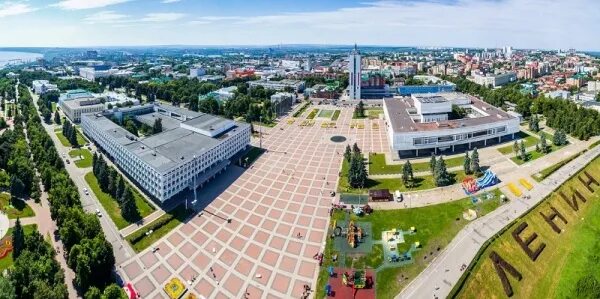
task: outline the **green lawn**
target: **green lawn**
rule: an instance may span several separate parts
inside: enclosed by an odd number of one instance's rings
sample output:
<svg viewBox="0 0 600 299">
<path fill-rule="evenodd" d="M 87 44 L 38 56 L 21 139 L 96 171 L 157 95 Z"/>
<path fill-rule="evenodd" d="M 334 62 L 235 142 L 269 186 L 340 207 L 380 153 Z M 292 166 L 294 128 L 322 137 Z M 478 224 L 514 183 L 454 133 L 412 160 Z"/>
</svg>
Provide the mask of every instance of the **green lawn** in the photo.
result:
<svg viewBox="0 0 600 299">
<path fill-rule="evenodd" d="M 333 116 L 334 112 L 334 110 L 323 109 L 325 110 L 319 110 L 318 117 L 321 118 L 331 118 Z"/>
<path fill-rule="evenodd" d="M 368 118 L 371 119 L 378 119 L 380 114 L 383 114 L 383 109 L 375 108 L 371 109 L 367 109 L 366 112 Z"/>
<path fill-rule="evenodd" d="M 394 164 L 388 165 L 385 160 L 385 155 L 380 153 L 373 153 L 369 155 L 369 174 L 373 175 L 390 174 L 398 174 L 402 173 L 403 164 Z M 446 167 L 449 168 L 463 166 L 464 161 L 464 157 L 460 156 L 452 158 L 448 159 L 445 159 Z M 418 172 L 430 171 L 429 162 L 422 162 L 420 163 L 412 163 L 413 172 L 417 173 Z"/>
<path fill-rule="evenodd" d="M 2 272 L 12 266 L 14 262 L 13 259 L 13 255 L 11 251 L 10 253 L 2 259 L 0 259 L 0 272 Z M 29 225 L 23 225 L 23 230 L 25 234 L 29 234 L 32 232 L 37 230 L 37 225 L 35 224 L 31 224 Z M 9 228 L 6 233 L 6 237 L 12 235 L 13 228 Z"/>
<path fill-rule="evenodd" d="M 51 110 L 53 114 L 55 112 L 57 107 L 57 103 L 56 102 L 52 102 L 51 105 Z"/>
<path fill-rule="evenodd" d="M 491 251 L 495 251 L 522 274 L 521 282 L 507 274 L 516 298 L 598 298 L 598 286 L 582 283 L 590 277 L 600 278 L 600 267 L 597 267 L 600 249 L 600 239 L 597 234 L 600 226 L 600 191 L 595 185 L 592 192 L 585 188 L 577 178 L 573 177 L 557 189 L 568 196 L 573 194 L 572 188 L 579 191 L 587 200 L 579 203 L 577 212 L 555 191 L 527 214 L 513 223 L 500 234 L 492 238 L 492 242 L 487 244 L 461 279 L 462 283 L 458 284 L 453 292 L 456 298 L 506 298 L 499 278 L 496 274 L 493 264 L 488 257 Z M 520 234 L 524 240 L 528 240 L 532 234 L 536 232 L 537 238 L 528 246 L 535 251 L 543 242 L 547 245 L 536 260 L 532 261 L 513 238 L 512 231 L 523 222 L 527 222 L 529 226 Z M 561 230 L 560 234 L 556 233 L 540 215 L 540 211 L 548 216 L 553 206 L 566 220 L 566 224 L 557 218 L 554 222 Z M 586 166 L 586 171 L 598 180 L 600 179 L 600 158 Z M 596 291 L 595 296 L 591 294 L 592 289 Z"/>
<path fill-rule="evenodd" d="M 293 117 L 297 117 L 301 116 L 308 107 L 309 105 L 310 107 L 310 102 L 305 102 L 293 115 Z"/>
<path fill-rule="evenodd" d="M 600 145 L 600 140 L 597 141 L 591 144 L 588 148 L 588 149 L 592 149 L 599 145 Z"/>
<path fill-rule="evenodd" d="M 393 192 L 393 191 L 398 190 L 402 192 L 409 191 L 414 191 L 432 189 L 437 187 L 435 183 L 432 175 L 422 176 L 414 178 L 413 184 L 410 188 L 404 185 L 401 178 L 367 179 L 364 189 L 357 189 L 353 188 L 349 185 L 347 177 L 348 163 L 344 160 L 341 171 L 342 175 L 339 180 L 338 188 L 338 192 L 346 193 L 361 194 L 365 193 L 369 190 L 374 189 L 388 189 Z M 452 172 L 450 174 L 453 180 L 452 184 L 462 181 L 467 175 L 462 171 Z"/>
<path fill-rule="evenodd" d="M 341 113 L 341 111 L 339 110 L 335 110 L 331 119 L 334 121 L 338 120 Z"/>
<path fill-rule="evenodd" d="M 584 150 L 584 151 L 578 153 L 568 158 L 550 166 L 540 171 L 539 173 L 532 175 L 532 178 L 538 182 L 542 181 L 553 173 L 579 156 L 587 151 L 588 150 Z"/>
<path fill-rule="evenodd" d="M 313 109 L 308 115 L 306 118 L 309 119 L 314 119 L 317 115 L 319 111 L 319 109 Z"/>
<path fill-rule="evenodd" d="M 521 131 L 515 134 L 515 138 L 519 143 L 519 145 L 522 140 L 527 148 L 528 147 L 534 146 L 539 142 L 539 138 L 522 131 Z M 513 148 L 514 141 L 512 141 L 509 145 L 499 148 L 498 147 L 498 151 L 505 155 L 509 154 L 514 153 Z M 546 138 L 550 143 L 552 139 L 552 135 L 548 134 L 546 134 Z"/>
<path fill-rule="evenodd" d="M 118 202 L 110 195 L 102 191 L 99 186 L 96 178 L 92 172 L 89 172 L 84 178 L 104 208 L 119 230 L 120 229 L 124 228 L 131 224 L 131 222 L 129 222 L 121 216 L 120 208 Z M 154 211 L 154 207 L 147 202 L 137 191 L 138 190 L 132 188 L 137 208 L 142 218 L 146 217 Z"/>
<path fill-rule="evenodd" d="M 477 211 L 479 215 L 484 215 L 497 208 L 500 204 L 499 196 L 502 193 L 498 190 L 494 190 L 497 199 L 485 201 L 476 205 L 472 204 L 470 197 L 447 203 L 420 208 L 393 210 L 376 210 L 372 214 L 360 217 L 352 215 L 350 219 L 359 222 L 371 222 L 373 240 L 380 240 L 382 232 L 393 228 L 407 230 L 414 226 L 418 232 L 414 235 L 405 235 L 406 243 L 398 245 L 398 252 L 406 252 L 414 242 L 419 241 L 423 249 L 413 253 L 415 263 L 395 268 L 385 268 L 377 273 L 376 282 L 376 291 L 378 299 L 394 298 L 399 292 L 404 287 L 426 267 L 435 255 L 451 241 L 454 237 L 468 222 L 462 218 L 462 212 L 469 208 Z M 330 239 L 328 239 L 325 248 L 323 265 L 320 269 L 317 288 L 317 298 L 323 298 L 322 291 L 327 281 L 327 269 L 329 265 L 338 266 L 342 261 L 332 262 L 331 256 L 337 254 Z M 372 252 L 354 260 L 352 265 L 356 268 L 375 268 L 382 264 L 383 260 L 382 247 L 374 245 Z M 345 219 L 345 213 L 341 211 L 335 211 L 331 221 Z M 400 281 L 400 273 L 409 279 Z"/>
<path fill-rule="evenodd" d="M 21 200 L 15 200 L 14 205 L 11 205 L 11 195 L 8 193 L 2 192 L 4 193 L 0 193 L 0 209 L 5 213 L 6 213 L 9 219 L 24 218 L 36 216 L 34 212 L 28 204 Z"/>
<path fill-rule="evenodd" d="M 556 151 L 562 148 L 567 145 L 558 146 L 552 145 L 551 144 L 549 153 L 545 154 L 534 150 L 526 153 L 528 157 L 529 158 L 525 161 L 524 161 L 517 156 L 511 158 L 511 160 L 517 164 L 517 165 L 521 165 L 528 162 L 535 160 L 555 151 Z"/>
<path fill-rule="evenodd" d="M 58 129 L 56 129 L 55 132 L 59 140 L 63 146 L 67 147 L 71 147 L 71 145 L 69 141 L 67 139 L 62 133 L 62 130 Z M 82 146 L 88 142 L 82 134 L 78 131 L 77 134 L 77 139 L 80 146 Z"/>
<path fill-rule="evenodd" d="M 79 160 L 74 160 L 75 165 L 80 168 L 87 168 L 92 166 L 93 159 L 92 155 L 90 151 L 82 148 L 83 149 L 76 149 L 69 152 L 69 156 L 72 158 L 76 158 Z"/>
<path fill-rule="evenodd" d="M 190 216 L 193 211 L 185 209 L 185 205 L 182 204 L 173 210 L 150 223 L 146 225 L 139 230 L 126 237 L 127 241 L 131 244 L 133 249 L 137 252 L 140 252 L 147 248 L 160 239 L 186 220 Z M 150 230 L 153 233 L 147 234 Z"/>
</svg>

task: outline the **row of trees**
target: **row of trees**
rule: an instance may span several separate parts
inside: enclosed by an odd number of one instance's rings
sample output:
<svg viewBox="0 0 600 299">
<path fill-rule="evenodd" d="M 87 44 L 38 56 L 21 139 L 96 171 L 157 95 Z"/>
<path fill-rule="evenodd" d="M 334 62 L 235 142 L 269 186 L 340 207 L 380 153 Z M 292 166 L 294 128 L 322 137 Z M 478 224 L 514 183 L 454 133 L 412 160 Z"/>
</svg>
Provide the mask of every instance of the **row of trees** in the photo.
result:
<svg viewBox="0 0 600 299">
<path fill-rule="evenodd" d="M 78 142 L 77 137 L 78 132 L 76 127 L 68 120 L 65 120 L 62 129 L 62 133 L 63 135 L 69 142 L 73 147 L 78 147 L 80 146 Z"/>
<path fill-rule="evenodd" d="M 58 234 L 64 246 L 68 266 L 75 272 L 74 284 L 83 295 L 92 287 L 103 289 L 113 282 L 112 273 L 115 261 L 111 244 L 107 241 L 97 218 L 94 214 L 84 212 L 81 203 L 78 190 L 66 171 L 52 140 L 43 127 L 26 87 L 22 86 L 20 91 L 23 119 L 26 124 L 28 138 L 35 166 L 41 175 L 41 181 L 44 189 L 48 194 L 51 216 L 58 226 Z M 25 277 L 18 280 L 21 285 L 14 288 L 35 288 L 36 280 Z M 63 298 L 52 296 L 48 298 Z"/>
<path fill-rule="evenodd" d="M 364 188 L 368 176 L 366 168 L 366 164 L 364 158 L 360 149 L 355 142 L 352 148 L 352 150 L 348 144 L 345 150 L 344 158 L 349 165 L 347 176 L 348 176 L 348 182 L 352 188 Z"/>
<path fill-rule="evenodd" d="M 481 173 L 481 170 L 478 151 L 475 147 L 470 156 L 468 150 L 465 154 L 464 162 L 463 163 L 463 167 L 465 174 L 469 175 L 473 174 L 478 175 Z"/>
<path fill-rule="evenodd" d="M 434 154 L 432 154 L 430 162 L 430 169 L 432 173 L 434 179 L 435 185 L 439 187 L 443 186 L 447 186 L 453 183 L 453 177 L 448 173 L 445 161 L 441 155 L 438 160 Z"/>
<path fill-rule="evenodd" d="M 353 114 L 353 117 L 356 118 L 364 118 L 366 117 L 365 113 L 365 109 L 363 101 L 361 100 L 355 107 Z"/>
<path fill-rule="evenodd" d="M 118 202 L 121 212 L 123 218 L 130 222 L 134 222 L 140 220 L 141 216 L 136 205 L 134 196 L 130 186 L 125 181 L 121 174 L 119 173 L 112 167 L 107 164 L 103 157 L 99 156 L 94 152 L 93 159 L 93 172 L 96 177 L 101 190 L 106 193 L 111 195 Z"/>
</svg>

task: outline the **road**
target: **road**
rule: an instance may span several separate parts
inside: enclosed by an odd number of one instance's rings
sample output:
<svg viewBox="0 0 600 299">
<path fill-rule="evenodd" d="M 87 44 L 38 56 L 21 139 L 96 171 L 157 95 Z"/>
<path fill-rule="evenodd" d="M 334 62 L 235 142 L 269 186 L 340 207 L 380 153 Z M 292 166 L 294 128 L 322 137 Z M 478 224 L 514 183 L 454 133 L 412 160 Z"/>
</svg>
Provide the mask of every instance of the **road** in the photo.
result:
<svg viewBox="0 0 600 299">
<path fill-rule="evenodd" d="M 600 154 L 600 147 L 595 147 L 564 166 L 547 178 L 528 194 L 532 197 L 525 201 L 521 199 L 514 198 L 508 203 L 489 214 L 472 222 L 461 230 L 441 254 L 404 289 L 396 298 L 427 298 L 438 297 L 443 298 L 448 295 L 463 273 L 461 269 L 462 264 L 467 265 L 473 260 L 483 243 L 494 235 L 511 222 L 525 214 L 529 209 L 541 201 L 578 171 Z M 511 196 L 509 192 L 504 193 Z"/>
<path fill-rule="evenodd" d="M 65 168 L 73 181 L 76 185 L 80 195 L 82 206 L 86 212 L 95 213 L 96 210 L 100 210 L 103 216 L 99 218 L 103 231 L 107 240 L 112 244 L 116 262 L 117 265 L 131 258 L 135 253 L 129 245 L 121 236 L 118 229 L 110 219 L 107 212 L 100 203 L 93 192 L 90 191 L 88 196 L 83 192 L 84 188 L 91 189 L 84 178 L 85 174 L 92 170 L 91 168 L 83 169 L 79 168 L 73 163 L 65 164 Z M 53 141 L 59 155 L 65 154 L 69 159 L 68 152 L 72 149 L 63 146 L 53 130 L 59 126 L 42 122 L 42 125 Z M 37 102 L 38 96 L 30 92 L 34 103 L 37 108 Z"/>
</svg>

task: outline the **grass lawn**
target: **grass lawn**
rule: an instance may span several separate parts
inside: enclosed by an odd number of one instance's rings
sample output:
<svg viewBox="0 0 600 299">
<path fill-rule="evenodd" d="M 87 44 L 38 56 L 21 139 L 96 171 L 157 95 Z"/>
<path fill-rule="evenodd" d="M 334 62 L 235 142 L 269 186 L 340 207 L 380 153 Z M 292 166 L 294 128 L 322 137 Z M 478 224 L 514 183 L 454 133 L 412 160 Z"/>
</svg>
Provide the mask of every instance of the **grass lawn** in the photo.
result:
<svg viewBox="0 0 600 299">
<path fill-rule="evenodd" d="M 310 107 L 310 102 L 304 102 L 306 103 L 302 104 L 301 108 L 294 113 L 293 116 L 293 117 L 297 117 L 301 116 L 308 107 L 309 105 Z"/>
<path fill-rule="evenodd" d="M 516 298 L 598 298 L 588 292 L 593 289 L 598 290 L 597 286 L 585 288 L 579 285 L 587 277 L 600 277 L 600 267 L 597 267 L 600 249 L 600 239 L 597 234 L 600 226 L 600 193 L 597 187 L 592 187 L 595 192 L 591 192 L 574 176 L 558 189 L 568 196 L 574 193 L 571 188 L 579 191 L 588 201 L 584 202 L 579 201 L 579 209 L 576 213 L 558 193 L 554 192 L 540 204 L 497 236 L 493 240 L 481 253 L 480 257 L 465 272 L 464 283 L 458 284 L 454 291 L 457 298 L 502 298 L 506 297 L 500 281 L 488 256 L 492 250 L 496 252 L 523 275 L 521 282 L 507 274 Z M 528 246 L 535 251 L 542 243 L 547 244 L 536 261 L 532 261 L 516 242 L 511 234 L 521 222 L 527 222 L 529 226 L 519 235 L 526 241 L 535 231 L 537 238 Z M 548 216 L 551 205 L 567 220 L 566 224 L 557 218 L 554 222 L 561 230 L 560 234 L 556 233 L 540 215 L 540 211 Z M 588 173 L 600 181 L 600 158 L 585 166 Z"/>
<path fill-rule="evenodd" d="M 13 260 L 13 256 L 12 251 L 2 259 L 0 259 L 0 272 L 2 272 L 12 266 L 14 262 Z M 25 234 L 29 234 L 34 231 L 37 231 L 37 225 L 35 224 L 31 224 L 29 225 L 23 225 L 23 230 Z M 6 236 L 8 236 L 12 235 L 13 228 L 9 228 L 7 231 Z"/>
<path fill-rule="evenodd" d="M 186 220 L 191 214 L 193 210 L 186 210 L 183 204 L 177 207 L 173 210 L 150 223 L 146 225 L 139 230 L 126 237 L 127 241 L 131 244 L 133 248 L 136 252 L 140 252 L 147 248 L 160 239 Z M 150 230 L 153 233 L 146 235 Z"/>
<path fill-rule="evenodd" d="M 525 161 L 521 160 L 518 156 L 513 157 L 510 159 L 518 165 L 521 165 L 528 162 L 535 160 L 560 149 L 567 145 L 558 146 L 552 145 L 550 147 L 550 151 L 546 154 L 538 152 L 534 150 L 526 153 L 528 157 L 529 158 Z"/>
<path fill-rule="evenodd" d="M 409 191 L 414 191 L 432 189 L 437 187 L 435 183 L 432 175 L 422 176 L 414 178 L 412 187 L 410 188 L 404 185 L 401 178 L 368 179 L 365 184 L 365 188 L 361 189 L 356 189 L 351 187 L 348 182 L 347 173 L 349 165 L 344 160 L 341 171 L 342 175 L 339 180 L 338 188 L 338 192 L 346 193 L 361 194 L 365 193 L 371 189 L 388 189 L 392 192 L 398 190 L 402 192 Z M 463 180 L 467 175 L 462 171 L 452 172 L 450 173 L 453 182 L 450 184 L 454 184 Z"/>
<path fill-rule="evenodd" d="M 324 109 L 319 111 L 318 116 L 320 118 L 331 118 L 333 116 L 334 112 L 334 110 L 330 110 Z"/>
<path fill-rule="evenodd" d="M 55 132 L 62 145 L 66 147 L 71 147 L 71 144 L 63 134 L 61 129 L 55 129 Z M 80 146 L 82 146 L 88 142 L 82 134 L 78 131 L 77 132 L 77 139 Z"/>
<path fill-rule="evenodd" d="M 319 109 L 313 109 L 308 115 L 306 118 L 307 119 L 314 119 L 317 115 L 319 113 Z"/>
<path fill-rule="evenodd" d="M 76 158 L 80 159 L 74 162 L 77 167 L 82 168 L 87 168 L 92 166 L 93 159 L 92 155 L 90 151 L 86 149 L 76 149 L 69 152 L 69 156 L 72 158 Z"/>
<path fill-rule="evenodd" d="M 600 145 L 600 140 L 597 141 L 591 144 L 588 148 L 588 149 L 592 149 L 599 145 Z"/>
<path fill-rule="evenodd" d="M 533 174 L 531 177 L 538 182 L 542 181 L 553 173 L 579 156 L 587 151 L 588 150 L 583 151 L 571 156 L 568 158 L 550 166 L 542 170 L 538 173 L 537 174 Z"/>
<path fill-rule="evenodd" d="M 369 174 L 375 175 L 386 174 L 398 174 L 402 173 L 403 164 L 394 164 L 388 165 L 385 160 L 385 155 L 380 153 L 374 153 L 369 155 Z M 464 161 L 464 157 L 460 156 L 455 158 L 445 159 L 446 167 L 449 168 L 463 166 Z M 430 171 L 429 162 L 423 162 L 419 163 L 412 163 L 413 172 L 419 172 Z"/>
<path fill-rule="evenodd" d="M 334 121 L 338 120 L 341 113 L 341 111 L 339 110 L 335 110 L 331 119 Z"/>
<path fill-rule="evenodd" d="M 523 141 L 526 147 L 529 147 L 534 146 L 539 142 L 539 138 L 535 136 L 529 134 L 522 131 L 519 132 L 515 134 L 515 138 L 519 143 L 520 145 L 521 140 Z M 513 153 L 513 147 L 514 141 L 512 141 L 509 145 L 499 148 L 498 147 L 498 151 L 505 155 Z M 552 139 L 552 135 L 546 133 L 546 138 L 550 143 Z"/>
<path fill-rule="evenodd" d="M 398 245 L 398 252 L 406 252 L 414 242 L 418 241 L 423 246 L 421 250 L 414 252 L 414 263 L 396 268 L 385 268 L 377 273 L 376 282 L 376 291 L 378 299 L 394 298 L 399 292 L 407 284 L 430 263 L 434 255 L 449 243 L 453 238 L 468 222 L 462 218 L 462 212 L 467 209 L 476 209 L 481 216 L 497 208 L 500 204 L 500 200 L 488 200 L 476 205 L 472 204 L 470 198 L 465 198 L 453 202 L 419 208 L 394 210 L 376 210 L 370 215 L 359 217 L 352 214 L 351 219 L 358 222 L 370 222 L 372 227 L 372 235 L 374 240 L 380 240 L 382 231 L 389 230 L 394 228 L 406 230 L 413 226 L 417 229 L 416 235 L 405 235 L 406 242 Z M 330 265 L 339 266 L 332 262 L 331 255 L 337 254 L 329 238 L 325 246 L 324 263 L 320 270 L 319 274 L 316 298 L 324 298 L 321 295 L 328 276 L 326 268 Z M 374 246 L 372 252 L 353 261 L 353 267 L 358 268 L 364 267 L 375 268 L 383 262 L 382 247 Z M 345 215 L 344 211 L 335 211 L 331 221 L 344 219 Z M 399 280 L 400 273 L 409 279 Z M 499 198 L 500 192 L 496 189 L 494 192 Z"/>
<path fill-rule="evenodd" d="M 56 102 L 52 102 L 51 105 L 51 110 L 53 114 L 56 110 L 57 104 Z"/>
<path fill-rule="evenodd" d="M 378 119 L 380 114 L 383 114 L 383 109 L 367 109 L 366 112 L 367 117 L 370 119 Z"/>
<path fill-rule="evenodd" d="M 15 205 L 11 205 L 11 197 L 9 193 L 2 192 L 4 193 L 0 193 L 0 209 L 6 213 L 9 219 L 24 218 L 31 217 L 35 216 L 35 214 L 31 207 L 21 200 L 16 200 L 14 204 Z"/>
<path fill-rule="evenodd" d="M 84 177 L 86 181 L 106 211 L 117 227 L 119 229 L 125 228 L 132 223 L 129 222 L 121 216 L 121 211 L 118 202 L 110 195 L 102 191 L 99 186 L 96 178 L 92 172 L 88 172 Z M 154 207 L 147 202 L 136 190 L 132 188 L 137 208 L 142 218 L 146 217 L 154 211 Z"/>
</svg>

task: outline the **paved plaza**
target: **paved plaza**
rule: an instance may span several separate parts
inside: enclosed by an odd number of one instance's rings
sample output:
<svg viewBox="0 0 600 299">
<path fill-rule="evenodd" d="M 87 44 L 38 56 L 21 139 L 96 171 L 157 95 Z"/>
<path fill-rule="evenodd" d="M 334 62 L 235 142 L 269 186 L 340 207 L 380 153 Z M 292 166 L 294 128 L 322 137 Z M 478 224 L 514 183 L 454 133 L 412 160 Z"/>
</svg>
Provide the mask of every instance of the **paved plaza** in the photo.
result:
<svg viewBox="0 0 600 299">
<path fill-rule="evenodd" d="M 343 110 L 335 128 L 322 128 L 320 123 L 326 120 L 316 119 L 313 126 L 299 127 L 302 117 L 292 124 L 282 121 L 275 128 L 265 129 L 262 144 L 268 151 L 264 154 L 230 186 L 206 207 L 205 213 L 194 217 L 155 244 L 159 249 L 155 254 L 149 248 L 120 265 L 120 272 L 126 280 L 132 282 L 143 298 L 167 298 L 162 289 L 166 281 L 175 276 L 188 284 L 189 291 L 208 298 L 297 298 L 303 294 L 305 284 L 314 288 L 318 271 L 318 261 L 313 258 L 324 246 L 329 217 L 329 208 L 334 198 L 330 196 L 330 191 L 335 190 L 343 152 L 346 144 L 356 142 L 364 152 L 385 152 L 388 147 L 383 120 L 352 120 L 352 108 L 334 108 Z M 334 144 L 329 138 L 335 135 L 344 135 L 348 141 Z M 364 129 L 350 128 L 350 123 L 361 122 L 365 124 Z M 227 223 L 226 218 L 232 218 L 231 223 Z"/>
</svg>

